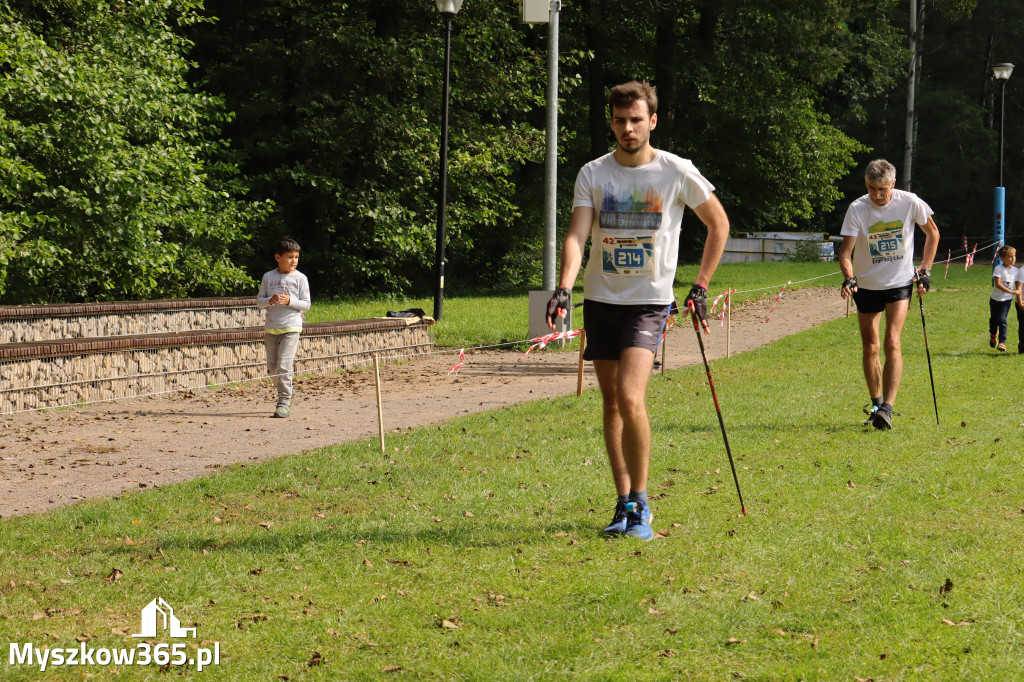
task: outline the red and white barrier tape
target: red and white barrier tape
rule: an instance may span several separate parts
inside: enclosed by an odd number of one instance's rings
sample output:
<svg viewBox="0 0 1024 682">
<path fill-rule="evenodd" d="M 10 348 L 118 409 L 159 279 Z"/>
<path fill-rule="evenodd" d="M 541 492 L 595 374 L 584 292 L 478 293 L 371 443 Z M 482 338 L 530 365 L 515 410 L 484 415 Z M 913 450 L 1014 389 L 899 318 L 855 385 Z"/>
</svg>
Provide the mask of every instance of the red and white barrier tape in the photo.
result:
<svg viewBox="0 0 1024 682">
<path fill-rule="evenodd" d="M 455 365 L 448 370 L 448 375 L 452 375 L 453 373 L 457 376 L 458 372 L 460 371 L 464 364 L 465 354 L 465 348 L 461 349 L 460 348 L 459 357 L 460 362 Z"/>
<path fill-rule="evenodd" d="M 717 296 L 713 302 L 709 314 L 713 316 L 716 308 L 720 300 L 724 297 L 726 299 L 720 312 L 720 316 L 721 326 L 724 326 L 726 311 L 728 309 L 731 302 L 731 294 L 736 292 L 736 290 L 726 290 Z"/>
<path fill-rule="evenodd" d="M 976 243 L 973 250 L 966 256 L 965 263 L 965 271 L 967 271 L 970 266 L 974 264 L 974 256 L 977 250 L 977 243 Z"/>
<path fill-rule="evenodd" d="M 582 328 L 577 330 L 558 332 L 553 333 L 531 339 L 528 342 L 532 344 L 522 356 L 520 359 L 524 358 L 532 351 L 538 348 L 542 349 L 551 342 L 561 340 L 570 340 L 580 335 Z"/>
<path fill-rule="evenodd" d="M 768 323 L 775 309 L 778 302 L 788 286 L 793 282 L 790 281 L 785 284 L 782 289 L 777 296 L 767 317 L 764 323 Z"/>
<path fill-rule="evenodd" d="M 662 332 L 660 337 L 660 341 L 664 341 L 666 337 L 669 330 L 674 326 L 675 320 L 674 316 L 670 314 L 666 319 L 665 325 Z"/>
<path fill-rule="evenodd" d="M 947 257 L 947 261 L 945 269 L 944 279 L 948 278 L 948 273 L 950 264 L 951 256 L 951 249 L 949 249 L 948 252 Z"/>
</svg>

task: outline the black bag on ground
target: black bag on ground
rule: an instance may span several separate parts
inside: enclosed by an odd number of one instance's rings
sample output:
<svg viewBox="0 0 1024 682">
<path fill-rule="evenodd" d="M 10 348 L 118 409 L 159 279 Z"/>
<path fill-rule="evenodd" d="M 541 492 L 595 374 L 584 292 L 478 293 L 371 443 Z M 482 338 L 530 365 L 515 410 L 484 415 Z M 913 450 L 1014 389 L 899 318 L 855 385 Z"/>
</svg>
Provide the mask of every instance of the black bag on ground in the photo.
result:
<svg viewBox="0 0 1024 682">
<path fill-rule="evenodd" d="M 396 318 L 425 317 L 426 315 L 424 310 L 419 308 L 413 308 L 401 311 L 388 311 L 385 316 L 391 318 Z"/>
</svg>

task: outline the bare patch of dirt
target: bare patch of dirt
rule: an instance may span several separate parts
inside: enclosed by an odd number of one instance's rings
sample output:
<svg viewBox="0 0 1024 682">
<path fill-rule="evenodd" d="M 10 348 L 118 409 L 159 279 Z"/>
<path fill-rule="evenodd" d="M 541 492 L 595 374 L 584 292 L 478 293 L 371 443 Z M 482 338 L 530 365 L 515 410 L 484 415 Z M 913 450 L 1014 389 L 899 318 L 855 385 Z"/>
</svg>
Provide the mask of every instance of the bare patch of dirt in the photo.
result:
<svg viewBox="0 0 1024 682">
<path fill-rule="evenodd" d="M 377 404 L 373 369 L 335 374 L 314 375 L 299 379 L 290 419 L 270 419 L 276 395 L 268 382 L 96 404 L 78 408 L 0 415 L 0 518 L 39 512 L 91 498 L 108 497 L 127 491 L 157 487 L 206 474 L 233 462 L 255 462 L 377 434 Z M 524 359 L 515 351 L 470 351 L 459 374 L 450 377 L 447 370 L 458 362 L 458 350 L 381 368 L 383 413 L 386 435 L 458 416 L 530 400 L 576 393 L 578 354 L 573 352 L 533 352 Z M 834 289 L 807 288 L 786 293 L 766 325 L 771 298 L 736 308 L 732 314 L 731 353 L 750 350 L 846 314 L 846 306 Z M 702 362 L 691 326 L 683 320 L 666 337 L 667 368 Z M 709 360 L 725 356 L 727 331 L 715 321 L 705 339 Z M 596 385 L 591 366 L 585 366 L 584 389 Z"/>
</svg>

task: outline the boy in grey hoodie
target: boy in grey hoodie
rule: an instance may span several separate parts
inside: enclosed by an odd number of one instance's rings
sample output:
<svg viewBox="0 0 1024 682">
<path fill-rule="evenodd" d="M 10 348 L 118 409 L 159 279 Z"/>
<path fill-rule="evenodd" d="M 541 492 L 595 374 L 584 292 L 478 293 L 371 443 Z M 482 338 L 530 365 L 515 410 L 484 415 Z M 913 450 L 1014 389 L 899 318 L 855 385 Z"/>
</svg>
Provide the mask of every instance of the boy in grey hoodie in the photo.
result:
<svg viewBox="0 0 1024 682">
<path fill-rule="evenodd" d="M 297 270 L 301 246 L 293 239 L 286 236 L 280 240 L 275 250 L 276 269 L 269 271 L 263 276 L 256 302 L 258 307 L 266 309 L 265 332 L 266 353 L 268 372 L 274 379 L 278 394 L 277 405 L 273 417 L 284 418 L 289 416 L 293 393 L 292 382 L 294 363 L 305 312 L 312 306 L 307 277 Z"/>
</svg>

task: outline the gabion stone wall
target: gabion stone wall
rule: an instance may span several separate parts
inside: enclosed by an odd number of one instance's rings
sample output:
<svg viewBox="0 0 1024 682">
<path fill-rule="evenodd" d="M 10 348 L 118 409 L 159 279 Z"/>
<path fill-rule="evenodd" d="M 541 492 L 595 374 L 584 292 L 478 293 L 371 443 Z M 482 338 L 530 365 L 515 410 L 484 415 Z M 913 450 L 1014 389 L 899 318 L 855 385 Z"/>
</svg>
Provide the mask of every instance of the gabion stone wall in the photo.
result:
<svg viewBox="0 0 1024 682">
<path fill-rule="evenodd" d="M 0 345 L 0 413 L 121 398 L 256 379 L 266 375 L 264 336 L 261 326 L 201 333 L 151 334 L 111 339 L 87 339 L 55 342 Z M 432 348 L 431 329 L 427 321 L 398 319 L 370 319 L 305 325 L 296 359 L 296 372 L 360 367 L 371 364 L 374 353 L 384 360 L 426 353 Z"/>
<path fill-rule="evenodd" d="M 247 297 L 180 299 L 171 299 L 147 301 L 21 306 L 0 306 L 0 344 L 37 342 L 81 338 L 96 338 L 167 332 L 184 332 L 257 326 L 263 323 L 265 312 L 255 307 L 255 297 Z"/>
</svg>

